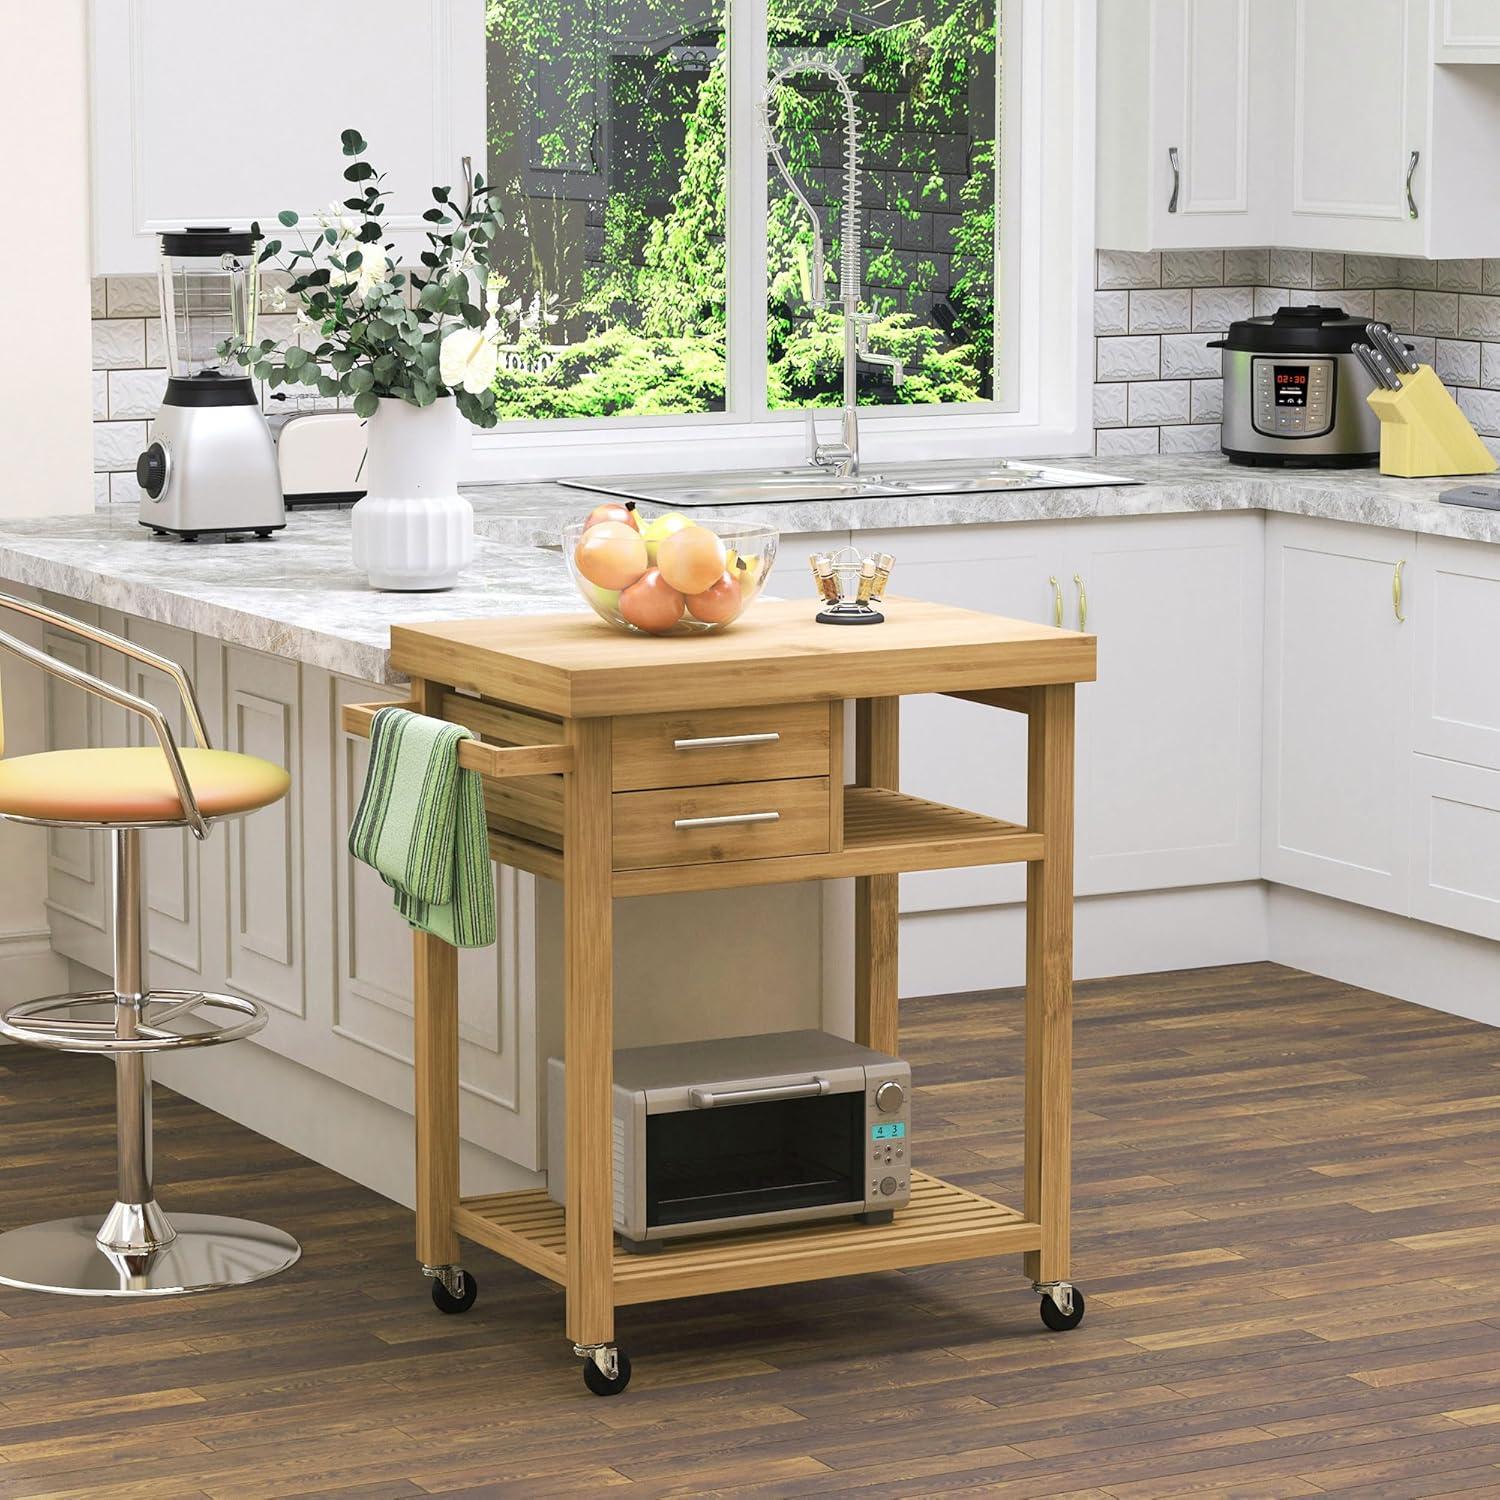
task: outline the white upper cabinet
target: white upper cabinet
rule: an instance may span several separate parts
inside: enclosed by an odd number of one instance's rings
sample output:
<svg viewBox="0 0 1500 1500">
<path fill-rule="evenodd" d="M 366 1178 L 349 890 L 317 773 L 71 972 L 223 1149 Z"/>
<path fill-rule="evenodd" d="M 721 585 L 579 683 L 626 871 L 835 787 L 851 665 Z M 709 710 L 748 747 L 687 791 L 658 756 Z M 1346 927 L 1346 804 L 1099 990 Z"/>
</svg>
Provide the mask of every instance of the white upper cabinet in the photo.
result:
<svg viewBox="0 0 1500 1500">
<path fill-rule="evenodd" d="M 1290 183 L 1286 243 L 1342 249 L 1352 227 L 1364 248 L 1397 251 L 1416 247 L 1423 234 L 1418 192 L 1430 204 L 1427 140 L 1428 75 L 1425 21 L 1427 0 L 1297 0 L 1277 8 L 1292 72 L 1291 102 L 1286 118 L 1290 131 Z"/>
<path fill-rule="evenodd" d="M 482 172 L 485 148 L 483 0 L 436 0 L 417 6 L 398 0 L 366 0 L 356 8 L 266 0 L 251 11 L 216 0 L 94 0 L 90 7 L 93 241 L 95 274 L 154 271 L 159 233 L 183 225 L 271 223 L 281 208 L 311 214 L 347 196 L 339 132 L 358 128 L 370 143 L 370 160 L 389 177 L 391 220 L 403 239 L 416 241 L 431 185 L 462 183 L 465 155 Z"/>
<path fill-rule="evenodd" d="M 1274 205 L 1263 138 L 1272 121 L 1271 59 L 1266 53 L 1268 29 L 1252 24 L 1253 0 L 1113 0 L 1099 9 L 1098 239 L 1106 248 L 1143 249 L 1265 244 L 1270 240 Z"/>
<path fill-rule="evenodd" d="M 1436 60 L 1441 63 L 1500 63 L 1500 0 L 1440 0 L 1435 45 Z"/>
<path fill-rule="evenodd" d="M 1113 0 L 1101 8 L 1098 215 L 1100 245 L 1124 249 L 1266 244 L 1440 258 L 1489 256 L 1500 241 L 1500 196 L 1475 189 L 1493 173 L 1494 142 L 1500 138 L 1500 67 L 1447 66 L 1454 62 L 1500 62 L 1500 0 L 1285 0 L 1277 4 L 1214 0 Z"/>
<path fill-rule="evenodd" d="M 1500 137 L 1500 69 L 1434 65 L 1434 46 L 1443 24 L 1444 0 L 1295 0 L 1269 8 L 1267 22 L 1280 32 L 1278 47 L 1292 59 L 1291 101 L 1285 115 L 1290 133 L 1290 192 L 1278 229 L 1278 243 L 1339 250 L 1447 258 L 1491 255 L 1500 236 L 1500 206 L 1495 195 L 1476 188 L 1492 175 L 1495 143 Z"/>
</svg>

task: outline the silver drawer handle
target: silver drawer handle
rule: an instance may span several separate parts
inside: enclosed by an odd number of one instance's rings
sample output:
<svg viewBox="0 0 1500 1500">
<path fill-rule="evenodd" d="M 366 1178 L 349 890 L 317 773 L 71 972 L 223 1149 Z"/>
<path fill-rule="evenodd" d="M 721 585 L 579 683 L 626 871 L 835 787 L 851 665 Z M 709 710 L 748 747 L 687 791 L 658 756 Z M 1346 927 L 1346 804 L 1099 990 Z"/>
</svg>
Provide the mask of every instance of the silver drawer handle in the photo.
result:
<svg viewBox="0 0 1500 1500">
<path fill-rule="evenodd" d="M 704 1109 L 730 1105 L 766 1102 L 782 1099 L 820 1097 L 833 1091 L 830 1079 L 815 1075 L 810 1081 L 803 1083 L 770 1086 L 762 1088 L 719 1092 L 695 1087 L 689 1089 L 689 1101 L 694 1108 Z"/>
<path fill-rule="evenodd" d="M 1408 216 L 1412 220 L 1417 220 L 1419 216 L 1418 206 L 1414 197 L 1413 188 L 1413 179 L 1420 160 L 1420 150 L 1413 150 L 1410 154 L 1405 177 L 1405 186 Z"/>
<path fill-rule="evenodd" d="M 1170 146 L 1168 150 L 1169 161 L 1172 177 L 1171 191 L 1166 211 L 1170 214 L 1176 214 L 1178 210 L 1181 180 L 1181 174 L 1179 150 L 1177 146 Z"/>
<path fill-rule="evenodd" d="M 674 739 L 674 748 L 678 750 L 687 750 L 761 744 L 778 742 L 780 738 L 779 732 L 763 732 L 732 735 Z"/>
<path fill-rule="evenodd" d="M 777 810 L 750 813 L 675 819 L 673 826 L 677 829 L 685 829 L 759 823 L 767 823 L 779 821 L 781 815 Z"/>
</svg>

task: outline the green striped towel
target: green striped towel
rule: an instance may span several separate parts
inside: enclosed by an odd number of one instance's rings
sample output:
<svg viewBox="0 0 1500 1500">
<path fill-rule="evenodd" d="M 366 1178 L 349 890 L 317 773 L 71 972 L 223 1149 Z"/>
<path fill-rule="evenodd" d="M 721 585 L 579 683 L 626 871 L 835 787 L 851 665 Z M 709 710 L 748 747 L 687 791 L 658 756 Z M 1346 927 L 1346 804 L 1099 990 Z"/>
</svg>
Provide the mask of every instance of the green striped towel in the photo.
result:
<svg viewBox="0 0 1500 1500">
<path fill-rule="evenodd" d="M 349 837 L 349 853 L 373 867 L 395 892 L 395 907 L 410 925 L 460 948 L 489 946 L 496 939 L 496 917 L 482 785 L 479 773 L 457 766 L 458 742 L 475 737 L 468 729 L 392 706 L 378 711 L 372 719 L 370 762 Z"/>
</svg>

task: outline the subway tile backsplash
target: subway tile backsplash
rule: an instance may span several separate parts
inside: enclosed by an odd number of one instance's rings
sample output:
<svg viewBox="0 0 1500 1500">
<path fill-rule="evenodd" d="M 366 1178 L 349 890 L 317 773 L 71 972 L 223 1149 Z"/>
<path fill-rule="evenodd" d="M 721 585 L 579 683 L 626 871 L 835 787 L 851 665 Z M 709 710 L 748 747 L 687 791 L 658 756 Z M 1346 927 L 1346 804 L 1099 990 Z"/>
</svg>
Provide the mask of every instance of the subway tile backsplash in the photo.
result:
<svg viewBox="0 0 1500 1500">
<path fill-rule="evenodd" d="M 1269 247 L 1244 249 L 1146 252 L 1098 251 L 1096 260 L 1094 425 L 1096 456 L 1217 451 L 1222 410 L 1221 351 L 1206 347 L 1238 319 L 1268 314 L 1285 305 L 1317 302 L 1341 306 L 1352 316 L 1385 320 L 1412 345 L 1419 360 L 1432 364 L 1478 431 L 1500 453 L 1500 258 L 1438 261 Z"/>
</svg>

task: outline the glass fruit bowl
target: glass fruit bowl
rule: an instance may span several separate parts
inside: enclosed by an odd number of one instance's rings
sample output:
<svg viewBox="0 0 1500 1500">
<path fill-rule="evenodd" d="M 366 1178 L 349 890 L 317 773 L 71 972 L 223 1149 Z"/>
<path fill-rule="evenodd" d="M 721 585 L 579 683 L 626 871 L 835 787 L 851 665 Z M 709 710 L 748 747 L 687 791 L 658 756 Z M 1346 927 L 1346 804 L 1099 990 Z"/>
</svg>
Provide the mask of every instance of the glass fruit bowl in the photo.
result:
<svg viewBox="0 0 1500 1500">
<path fill-rule="evenodd" d="M 776 556 L 779 532 L 767 526 L 734 521 L 699 521 L 674 513 L 647 519 L 623 504 L 597 507 L 588 520 L 566 525 L 562 537 L 563 554 L 578 594 L 607 622 L 633 634 L 682 635 L 720 631 L 731 625 L 762 592 Z"/>
</svg>

